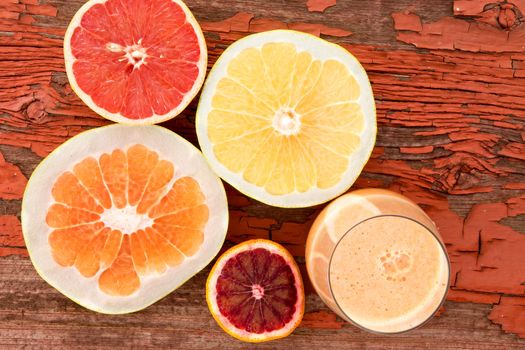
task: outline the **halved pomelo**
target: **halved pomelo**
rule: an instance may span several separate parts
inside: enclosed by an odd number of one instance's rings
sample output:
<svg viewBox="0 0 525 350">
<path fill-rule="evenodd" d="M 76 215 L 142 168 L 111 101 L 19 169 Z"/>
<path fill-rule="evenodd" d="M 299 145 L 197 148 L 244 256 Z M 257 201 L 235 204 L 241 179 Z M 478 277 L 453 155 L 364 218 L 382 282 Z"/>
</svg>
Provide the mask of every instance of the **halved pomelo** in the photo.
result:
<svg viewBox="0 0 525 350">
<path fill-rule="evenodd" d="M 64 53 L 67 76 L 74 91 L 92 110 L 104 117 L 113 121 L 128 124 L 152 124 L 161 122 L 177 116 L 190 102 L 200 90 L 206 73 L 207 63 L 207 52 L 205 40 L 197 22 L 185 4 L 180 0 L 90 0 L 84 4 L 74 16 L 66 32 L 64 40 Z"/>
<path fill-rule="evenodd" d="M 261 342 L 285 337 L 292 333 L 302 320 L 304 309 L 304 289 L 300 272 L 291 254 L 282 246 L 269 240 L 259 239 L 244 242 L 230 249 L 219 258 L 209 274 L 206 286 L 206 298 L 210 312 L 221 328 L 229 334 L 237 339 L 249 342 Z"/>
<path fill-rule="evenodd" d="M 325 202 L 343 193 L 351 186 L 362 170 L 372 151 L 376 136 L 376 124 L 375 105 L 371 87 L 365 71 L 356 58 L 343 48 L 311 35 L 294 31 L 278 30 L 248 36 L 232 44 L 220 57 L 209 75 L 201 95 L 197 113 L 197 135 L 204 154 L 213 169 L 226 181 L 245 194 L 267 204 L 284 207 L 305 207 Z"/>
<path fill-rule="evenodd" d="M 158 126 L 135 126 L 113 125 L 87 131 L 71 139 L 52 152 L 37 168 L 31 177 L 25 190 L 22 207 L 22 225 L 25 241 L 32 261 L 38 273 L 50 284 L 72 300 L 89 309 L 105 313 L 125 313 L 139 310 L 153 303 L 177 288 L 207 265 L 219 251 L 224 241 L 228 222 L 227 202 L 222 184 L 196 148 L 175 133 Z"/>
</svg>

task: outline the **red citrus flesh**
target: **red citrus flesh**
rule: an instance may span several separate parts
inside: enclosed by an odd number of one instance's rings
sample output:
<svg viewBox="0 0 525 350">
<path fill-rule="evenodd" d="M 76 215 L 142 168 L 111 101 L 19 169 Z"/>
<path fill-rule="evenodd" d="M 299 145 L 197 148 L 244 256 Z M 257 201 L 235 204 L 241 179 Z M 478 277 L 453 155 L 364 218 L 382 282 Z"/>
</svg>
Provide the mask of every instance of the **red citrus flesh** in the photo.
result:
<svg viewBox="0 0 525 350">
<path fill-rule="evenodd" d="M 220 257 L 211 271 L 207 281 L 206 294 L 208 305 L 213 316 L 219 325 L 229 334 L 241 340 L 251 342 L 261 342 L 284 337 L 290 334 L 301 322 L 304 310 L 304 289 L 300 272 L 293 258 L 285 248 L 278 244 L 268 240 L 259 239 L 244 242 L 230 249 Z"/>
<path fill-rule="evenodd" d="M 295 285 L 295 278 L 290 267 L 281 256 L 274 254 L 262 248 L 242 252 L 227 261 L 217 281 L 217 303 L 222 314 L 234 325 L 251 333 L 257 333 L 270 332 L 284 327 L 292 318 L 296 311 L 296 304 L 298 297 L 298 292 Z"/>
<path fill-rule="evenodd" d="M 93 5 L 83 13 L 79 23 L 72 22 L 72 27 L 76 24 L 69 43 L 73 57 L 72 74 L 80 91 L 79 96 L 96 111 L 113 120 L 120 118 L 135 120 L 154 118 L 164 120 L 174 116 L 180 112 L 196 93 L 202 82 L 206 63 L 202 59 L 206 54 L 200 29 L 186 7 L 178 1 L 168 0 L 111 0 L 105 1 L 92 0 Z M 70 59 L 66 52 L 66 62 Z"/>
</svg>

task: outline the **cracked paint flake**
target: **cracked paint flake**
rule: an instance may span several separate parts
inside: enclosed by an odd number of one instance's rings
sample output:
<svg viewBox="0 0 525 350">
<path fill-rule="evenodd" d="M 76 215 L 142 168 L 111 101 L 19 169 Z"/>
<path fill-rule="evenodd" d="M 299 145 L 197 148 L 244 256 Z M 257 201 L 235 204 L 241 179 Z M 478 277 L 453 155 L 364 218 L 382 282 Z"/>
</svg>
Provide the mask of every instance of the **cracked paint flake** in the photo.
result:
<svg viewBox="0 0 525 350">
<path fill-rule="evenodd" d="M 352 34 L 350 31 L 343 29 L 328 26 L 324 24 L 316 23 L 292 22 L 288 23 L 272 18 L 256 18 L 253 14 L 241 12 L 231 17 L 221 21 L 215 22 L 202 22 L 201 25 L 204 31 L 218 32 L 222 39 L 231 39 L 236 40 L 242 37 L 242 35 L 238 36 L 227 35 L 232 32 L 247 33 L 256 33 L 278 29 L 287 29 L 305 32 L 319 37 L 323 35 L 335 37 L 346 37 Z"/>
<path fill-rule="evenodd" d="M 308 0 L 306 4 L 309 12 L 323 12 L 327 9 L 336 5 L 337 0 Z"/>
<path fill-rule="evenodd" d="M 522 326 L 525 325 L 525 298 L 521 297 L 510 297 L 504 296 L 499 304 L 495 305 L 489 315 L 491 321 L 501 325 L 503 330 L 508 333 L 514 333 L 523 338 L 525 338 L 525 328 Z"/>
<path fill-rule="evenodd" d="M 525 91 L 522 86 L 525 75 L 525 54 L 523 26 L 513 24 L 512 8 L 492 5 L 498 1 L 454 1 L 454 16 L 424 23 L 418 14 L 406 10 L 392 16 L 400 40 L 432 51 L 393 49 L 387 46 L 350 44 L 342 44 L 361 61 L 369 74 L 377 101 L 377 114 L 381 135 L 370 161 L 353 188 L 385 187 L 407 195 L 426 210 L 439 227 L 451 256 L 453 288 L 448 300 L 494 304 L 490 319 L 507 331 L 525 337 L 524 305 L 525 295 L 518 275 L 523 273 L 522 268 L 514 266 L 525 248 L 524 235 L 506 224 L 525 212 L 525 187 L 522 174 L 524 145 Z M 2 30 L 14 34 L 7 39 L 16 45 L 2 48 L 3 66 L 0 70 L 2 82 L 9 85 L 17 83 L 17 89 L 2 89 L 0 105 L 7 117 L 0 117 L 6 128 L 0 131 L 0 144 L 31 149 L 41 158 L 70 137 L 85 129 L 107 123 L 83 105 L 69 88 L 63 71 L 62 40 L 66 21 L 59 26 L 37 24 L 42 16 L 52 18 L 60 13 L 36 0 L 22 0 L 9 3 L 10 9 L 0 12 Z M 232 189 L 227 189 L 231 215 L 228 241 L 235 242 L 257 237 L 272 238 L 283 244 L 300 258 L 304 253 L 303 245 L 311 222 L 318 211 L 313 209 L 299 221 L 294 215 L 263 207 L 257 214 L 249 213 L 247 207 L 258 205 Z M 220 22 L 202 22 L 210 49 L 210 63 L 214 62 L 227 44 L 250 33 L 280 28 L 303 30 L 318 36 L 328 35 L 332 41 L 352 34 L 346 30 L 318 23 L 319 14 L 308 14 L 301 4 L 305 17 L 299 22 L 283 22 L 251 9 Z M 17 213 L 0 216 L 0 255 L 25 255 Z M 167 126 L 176 130 L 191 141 L 196 142 L 193 120 L 183 117 L 168 122 Z M 321 311 L 309 313 L 314 329 L 324 324 L 337 329 L 340 325 L 330 312 Z M 520 9 L 525 9 L 523 0 L 511 2 Z M 0 209 L 8 207 L 9 200 L 0 200 Z M 27 12 L 21 4 L 37 5 Z"/>
<path fill-rule="evenodd" d="M 523 19 L 520 14 L 525 12 L 525 1 L 518 1 L 511 3 L 482 0 L 475 0 L 467 1 L 454 1 L 454 18 L 445 17 L 433 22 L 423 23 L 418 15 L 409 11 L 392 13 L 398 40 L 415 46 L 419 48 L 457 50 L 473 52 L 522 52 L 525 48 L 525 26 L 519 25 Z"/>
<path fill-rule="evenodd" d="M 5 216 L 0 216 L 0 257 L 4 256 L 17 255 L 27 256 L 28 255 L 23 238 L 21 226 L 20 222 L 16 216 L 7 216 L 3 215 Z"/>
<path fill-rule="evenodd" d="M 10 200 L 17 199 L 21 199 L 24 191 L 27 180 L 21 171 L 17 166 L 7 162 L 0 151 L 0 199 Z"/>
</svg>

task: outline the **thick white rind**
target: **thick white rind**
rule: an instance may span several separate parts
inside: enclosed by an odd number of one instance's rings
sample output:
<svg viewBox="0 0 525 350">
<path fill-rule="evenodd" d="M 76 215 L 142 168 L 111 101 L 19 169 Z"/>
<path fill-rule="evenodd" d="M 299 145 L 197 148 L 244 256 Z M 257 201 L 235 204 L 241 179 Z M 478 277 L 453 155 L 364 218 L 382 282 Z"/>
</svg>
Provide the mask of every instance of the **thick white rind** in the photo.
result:
<svg viewBox="0 0 525 350">
<path fill-rule="evenodd" d="M 215 172 L 223 179 L 241 192 L 259 201 L 273 206 L 284 207 L 308 207 L 326 202 L 340 195 L 348 190 L 360 174 L 371 154 L 374 146 L 377 132 L 375 104 L 372 89 L 365 71 L 357 59 L 342 47 L 309 34 L 287 30 L 276 30 L 248 36 L 236 42 L 226 49 L 220 57 L 209 74 L 204 86 L 199 103 L 196 118 L 196 124 L 198 140 L 204 155 Z M 208 126 L 207 119 L 212 108 L 211 104 L 217 85 L 222 78 L 226 76 L 229 62 L 245 49 L 251 47 L 260 47 L 269 42 L 287 42 L 295 44 L 299 51 L 308 51 L 314 59 L 324 60 L 333 59 L 338 60 L 347 66 L 358 82 L 361 92 L 358 102 L 361 106 L 365 122 L 360 147 L 350 156 L 348 168 L 337 185 L 327 189 L 313 188 L 303 193 L 295 192 L 284 195 L 275 195 L 268 193 L 265 189 L 250 183 L 243 179 L 242 173 L 233 173 L 222 164 L 215 156 L 211 142 L 208 136 Z"/>
<path fill-rule="evenodd" d="M 160 123 L 178 116 L 190 103 L 198 93 L 202 86 L 206 75 L 208 55 L 206 42 L 201 28 L 192 13 L 182 0 L 170 0 L 180 6 L 185 13 L 187 21 L 191 24 L 194 29 L 197 36 L 201 53 L 197 66 L 199 69 L 199 73 L 191 89 L 184 96 L 179 106 L 165 114 L 161 115 L 154 114 L 153 116 L 143 119 L 131 119 L 123 116 L 117 113 L 112 113 L 98 106 L 89 95 L 80 88 L 73 72 L 73 64 L 76 60 L 72 52 L 70 43 L 74 30 L 78 27 L 85 12 L 95 5 L 107 2 L 109 0 L 88 0 L 77 12 L 72 19 L 66 31 L 64 39 L 64 52 L 66 72 L 71 86 L 73 90 L 86 105 L 95 112 L 105 118 L 112 121 L 128 125 L 148 125 Z"/>
<path fill-rule="evenodd" d="M 137 126 L 111 125 L 84 132 L 74 137 L 52 152 L 36 169 L 28 182 L 24 195 L 21 214 L 23 235 L 33 264 L 41 277 L 63 294 L 77 303 L 94 311 L 111 314 L 121 314 L 141 310 L 162 298 L 183 284 L 207 265 L 218 253 L 224 242 L 228 225 L 228 211 L 226 195 L 221 181 L 211 170 L 200 152 L 190 143 L 176 134 L 159 126 Z M 197 181 L 206 198 L 206 203 L 210 211 L 210 217 L 205 227 L 203 244 L 196 255 L 185 259 L 181 265 L 167 270 L 163 276 L 149 275 L 141 279 L 141 289 L 129 297 L 112 297 L 102 292 L 98 287 L 98 277 L 101 272 L 92 278 L 84 278 L 74 267 L 66 268 L 59 266 L 52 257 L 48 239 L 51 230 L 45 220 L 47 210 L 52 201 L 51 189 L 58 175 L 72 168 L 76 163 L 89 156 L 97 157 L 116 148 L 126 148 L 138 142 L 156 151 L 161 158 L 173 162 L 175 167 L 174 177 L 169 186 L 179 177 L 190 176 Z"/>
</svg>

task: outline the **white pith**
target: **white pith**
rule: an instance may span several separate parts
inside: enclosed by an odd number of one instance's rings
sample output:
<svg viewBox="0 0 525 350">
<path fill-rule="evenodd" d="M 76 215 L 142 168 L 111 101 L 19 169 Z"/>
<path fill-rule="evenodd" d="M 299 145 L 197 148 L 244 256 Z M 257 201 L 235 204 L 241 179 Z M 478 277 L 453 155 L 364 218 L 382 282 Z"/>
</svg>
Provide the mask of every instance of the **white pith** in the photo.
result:
<svg viewBox="0 0 525 350">
<path fill-rule="evenodd" d="M 198 39 L 201 54 L 197 63 L 199 73 L 192 87 L 184 96 L 179 106 L 165 114 L 160 115 L 155 113 L 150 117 L 142 119 L 132 119 L 125 117 L 118 113 L 112 113 L 103 108 L 98 106 L 89 95 L 80 88 L 73 72 L 73 64 L 76 59 L 73 54 L 71 48 L 71 39 L 75 29 L 80 25 L 82 17 L 89 9 L 95 5 L 107 2 L 109 0 L 89 0 L 76 13 L 70 23 L 66 31 L 64 38 L 64 52 L 66 71 L 70 84 L 72 88 L 82 101 L 98 114 L 109 120 L 119 123 L 133 125 L 149 125 L 163 122 L 179 115 L 189 104 L 197 94 L 203 85 L 206 74 L 207 66 L 207 48 L 204 36 L 198 22 L 183 1 L 179 0 L 170 0 L 180 6 L 185 13 L 187 22 L 190 23 L 194 30 Z M 141 65 L 146 63 L 145 59 L 147 54 L 145 49 L 141 45 L 140 41 L 134 45 L 123 47 L 114 43 L 107 43 L 106 48 L 111 51 L 116 50 L 123 50 L 125 53 L 125 58 L 133 65 L 134 69 L 140 69 Z"/>
<path fill-rule="evenodd" d="M 297 316 L 301 317 L 304 311 L 304 296 L 301 292 L 303 290 L 302 278 L 294 259 L 283 247 L 278 248 L 278 244 L 271 242 L 270 243 L 264 240 L 255 240 L 250 243 L 244 243 L 230 249 L 219 258 L 211 272 L 207 284 L 207 300 L 210 310 L 218 322 L 222 323 L 223 326 L 240 337 L 249 341 L 256 342 L 279 338 L 289 334 L 297 325 L 301 318 L 297 319 Z M 297 300 L 295 305 L 296 311 L 292 320 L 281 329 L 268 332 L 264 332 L 260 334 L 250 333 L 233 325 L 226 317 L 222 315 L 216 302 L 217 298 L 216 285 L 221 271 L 230 258 L 242 252 L 255 249 L 262 248 L 267 250 L 272 253 L 282 256 L 289 265 L 295 277 L 297 290 L 299 291 Z"/>
<path fill-rule="evenodd" d="M 108 227 L 114 230 L 118 230 L 125 234 L 130 234 L 135 232 L 138 230 L 142 230 L 152 226 L 153 221 L 147 214 L 137 214 L 135 206 L 126 205 L 125 207 L 120 209 L 115 207 L 107 209 L 100 215 L 102 222 Z"/>
<path fill-rule="evenodd" d="M 299 134 L 301 127 L 300 115 L 296 111 L 291 108 L 287 107 L 281 107 L 276 113 L 273 120 L 272 125 L 275 130 L 281 134 L 286 136 L 290 136 Z"/>
<path fill-rule="evenodd" d="M 23 234 L 30 257 L 38 273 L 52 286 L 77 303 L 89 309 L 102 313 L 119 314 L 141 310 L 167 295 L 184 283 L 208 264 L 220 250 L 224 241 L 228 224 L 227 201 L 222 183 L 211 170 L 200 152 L 186 140 L 167 129 L 157 126 L 129 126 L 117 124 L 90 130 L 72 138 L 60 146 L 41 162 L 29 180 L 24 195 L 21 214 Z M 48 239 L 51 229 L 46 223 L 47 208 L 54 200 L 51 193 L 52 185 L 63 172 L 72 169 L 75 164 L 89 156 L 97 158 L 104 153 L 109 153 L 117 148 L 124 149 L 138 143 L 142 144 L 158 153 L 160 158 L 172 162 L 176 170 L 168 188 L 178 179 L 185 176 L 194 177 L 206 199 L 205 203 L 209 209 L 210 217 L 204 229 L 204 241 L 196 254 L 190 257 L 186 257 L 180 265 L 169 269 L 161 276 L 154 274 L 140 276 L 141 288 L 129 297 L 114 297 L 104 293 L 98 288 L 98 278 L 103 268 L 92 278 L 82 277 L 75 267 L 63 267 L 57 264 L 52 256 Z"/>
<path fill-rule="evenodd" d="M 372 89 L 365 71 L 356 58 L 343 48 L 308 34 L 287 30 L 276 30 L 248 36 L 236 42 L 226 49 L 220 57 L 209 74 L 202 91 L 197 111 L 196 122 L 197 135 L 201 148 L 211 167 L 219 176 L 238 190 L 252 198 L 267 204 L 280 207 L 307 207 L 326 202 L 340 195 L 349 189 L 359 175 L 371 154 L 374 146 L 377 132 L 375 105 Z M 267 192 L 265 188 L 248 182 L 243 177 L 243 173 L 234 173 L 221 163 L 214 154 L 213 145 L 208 136 L 208 116 L 213 108 L 211 102 L 220 80 L 227 75 L 228 66 L 231 60 L 235 58 L 245 49 L 254 47 L 259 48 L 270 42 L 284 42 L 294 44 L 299 52 L 306 51 L 310 53 L 314 59 L 324 61 L 330 59 L 338 60 L 344 64 L 354 76 L 360 87 L 360 96 L 356 102 L 360 104 L 364 119 L 363 131 L 359 135 L 361 142 L 358 149 L 350 155 L 348 167 L 337 185 L 324 189 L 314 187 L 304 192 L 295 191 L 284 195 L 275 195 Z M 287 120 L 280 117 L 274 117 L 272 125 L 276 131 L 291 135 L 300 131 L 300 115 L 294 117 Z"/>
<path fill-rule="evenodd" d="M 264 289 L 261 285 L 257 284 L 254 284 L 252 287 L 252 297 L 258 300 L 262 299 L 264 296 Z"/>
<path fill-rule="evenodd" d="M 133 66 L 133 69 L 138 69 L 144 64 L 146 64 L 146 58 L 149 57 L 147 53 L 147 49 L 142 46 L 142 38 L 136 43 L 125 47 L 117 43 L 110 42 L 106 44 L 106 49 L 112 52 L 117 53 L 122 53 L 123 56 L 118 61 L 126 61 Z"/>
</svg>

